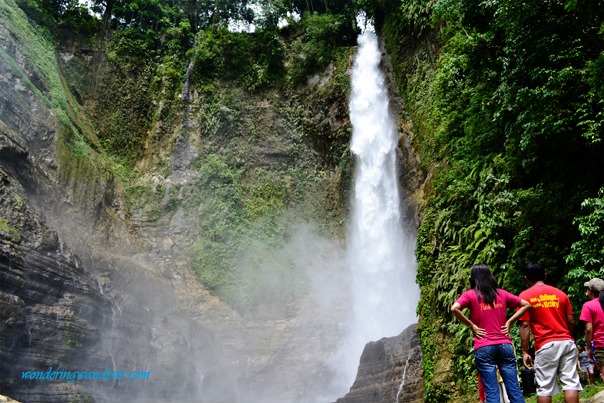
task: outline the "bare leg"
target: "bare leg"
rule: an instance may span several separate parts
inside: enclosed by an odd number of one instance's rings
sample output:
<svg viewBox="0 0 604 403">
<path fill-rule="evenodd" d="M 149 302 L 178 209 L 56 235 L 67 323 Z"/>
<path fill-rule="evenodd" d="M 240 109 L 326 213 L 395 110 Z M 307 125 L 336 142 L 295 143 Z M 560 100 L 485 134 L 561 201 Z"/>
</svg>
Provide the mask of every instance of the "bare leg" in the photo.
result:
<svg viewBox="0 0 604 403">
<path fill-rule="evenodd" d="M 587 376 L 588 380 L 588 384 L 590 385 L 594 383 L 594 374 L 593 369 L 592 371 L 588 371 Z"/>
<path fill-rule="evenodd" d="M 537 402 L 540 403 L 552 403 L 552 397 L 550 396 L 537 396 Z"/>
<path fill-rule="evenodd" d="M 579 403 L 579 392 L 575 390 L 567 390 L 565 391 L 564 392 L 564 397 L 565 403 Z"/>
</svg>

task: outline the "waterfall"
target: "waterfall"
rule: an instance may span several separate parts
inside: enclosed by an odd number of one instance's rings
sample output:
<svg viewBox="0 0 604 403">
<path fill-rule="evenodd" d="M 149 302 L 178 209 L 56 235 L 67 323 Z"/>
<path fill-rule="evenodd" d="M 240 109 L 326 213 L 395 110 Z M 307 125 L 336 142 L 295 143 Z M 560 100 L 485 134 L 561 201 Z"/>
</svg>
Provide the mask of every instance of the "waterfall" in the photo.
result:
<svg viewBox="0 0 604 403">
<path fill-rule="evenodd" d="M 381 56 L 376 35 L 372 32 L 364 32 L 358 39 L 359 47 L 351 77 L 351 95 L 349 104 L 352 129 L 351 149 L 356 159 L 353 195 L 348 233 L 348 264 L 350 268 L 352 287 L 352 314 L 348 344 L 350 360 L 347 377 L 352 385 L 362 350 L 369 341 L 397 335 L 407 326 L 418 321 L 415 312 L 420 290 L 415 282 L 416 264 L 414 255 L 415 237 L 405 231 L 401 208 L 396 151 L 399 139 L 396 125 L 389 106 L 389 98 L 384 76 L 380 68 Z"/>
<path fill-rule="evenodd" d="M 400 397 L 403 391 L 405 382 L 406 374 L 407 367 L 410 359 L 413 353 L 413 349 L 407 358 L 403 369 L 402 376 L 402 380 L 400 385 L 395 399 L 395 403 L 399 403 Z"/>
</svg>

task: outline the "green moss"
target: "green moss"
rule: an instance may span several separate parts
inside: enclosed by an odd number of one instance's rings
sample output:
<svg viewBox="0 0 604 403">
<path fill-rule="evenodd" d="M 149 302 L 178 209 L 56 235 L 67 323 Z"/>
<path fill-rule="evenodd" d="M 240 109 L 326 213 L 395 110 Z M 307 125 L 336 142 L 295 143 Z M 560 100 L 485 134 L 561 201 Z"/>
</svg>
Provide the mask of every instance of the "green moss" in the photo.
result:
<svg viewBox="0 0 604 403">
<path fill-rule="evenodd" d="M 20 43 L 19 52 L 23 54 L 24 59 L 34 64 L 27 71 L 17 65 L 12 56 L 7 54 L 4 48 L 0 49 L 0 60 L 9 63 L 14 71 L 18 73 L 21 81 L 28 89 L 32 91 L 41 102 L 49 106 L 55 111 L 58 120 L 62 125 L 75 131 L 74 127 L 67 114 L 67 102 L 63 88 L 55 55 L 55 51 L 49 34 L 38 27 L 33 26 L 21 9 L 17 7 L 13 0 L 8 0 L 0 3 L 0 13 L 5 22 L 9 24 L 12 33 L 16 39 Z"/>
<path fill-rule="evenodd" d="M 61 329 L 63 336 L 63 342 L 68 349 L 74 349 L 82 346 L 86 338 L 77 324 L 68 321 L 76 319 L 72 317 L 67 319 L 67 321 Z"/>
<path fill-rule="evenodd" d="M 128 205 L 129 209 L 138 210 L 148 206 L 157 206 L 161 200 L 161 196 L 156 193 L 151 185 L 143 184 L 132 184 L 134 185 L 127 186 L 124 191 L 125 198 Z"/>
<path fill-rule="evenodd" d="M 86 142 L 81 139 L 77 139 L 72 145 L 72 151 L 73 155 L 78 157 L 85 158 L 89 157 L 91 154 L 91 149 Z"/>
<path fill-rule="evenodd" d="M 79 391 L 71 398 L 70 403 L 94 403 L 95 401 L 92 395 L 86 392 L 83 392 Z"/>
<path fill-rule="evenodd" d="M 20 231 L 16 228 L 10 225 L 10 223 L 4 218 L 0 218 L 0 237 L 7 239 L 14 243 L 19 243 L 21 240 L 21 236 Z"/>
</svg>

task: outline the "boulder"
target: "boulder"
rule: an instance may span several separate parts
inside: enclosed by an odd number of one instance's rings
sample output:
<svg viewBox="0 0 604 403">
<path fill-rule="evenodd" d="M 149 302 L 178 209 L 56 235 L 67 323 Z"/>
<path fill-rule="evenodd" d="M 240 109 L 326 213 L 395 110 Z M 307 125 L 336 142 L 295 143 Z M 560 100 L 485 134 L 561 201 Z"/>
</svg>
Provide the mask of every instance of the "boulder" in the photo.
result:
<svg viewBox="0 0 604 403">
<path fill-rule="evenodd" d="M 421 365 L 422 355 L 419 339 L 416 332 L 417 325 L 415 324 L 405 329 L 401 334 L 395 337 L 385 338 L 367 344 L 361 356 L 357 377 L 348 394 L 336 401 L 336 403 L 385 403 L 398 402 L 418 403 L 423 401 L 423 386 Z"/>
</svg>

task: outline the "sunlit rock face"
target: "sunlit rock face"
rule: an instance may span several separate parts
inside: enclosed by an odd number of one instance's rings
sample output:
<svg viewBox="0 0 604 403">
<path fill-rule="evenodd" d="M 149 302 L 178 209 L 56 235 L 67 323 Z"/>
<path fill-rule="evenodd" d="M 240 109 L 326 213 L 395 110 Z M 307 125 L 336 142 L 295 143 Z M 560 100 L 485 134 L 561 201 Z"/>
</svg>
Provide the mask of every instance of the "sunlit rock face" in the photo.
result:
<svg viewBox="0 0 604 403">
<path fill-rule="evenodd" d="M 342 398 L 338 399 L 336 403 L 371 403 L 411 402 L 416 403 L 423 402 L 423 386 L 421 365 L 422 355 L 419 340 L 416 331 L 416 325 L 411 325 L 396 337 L 384 338 L 378 341 L 368 343 L 362 354 L 356 379 L 348 394 Z"/>
</svg>

